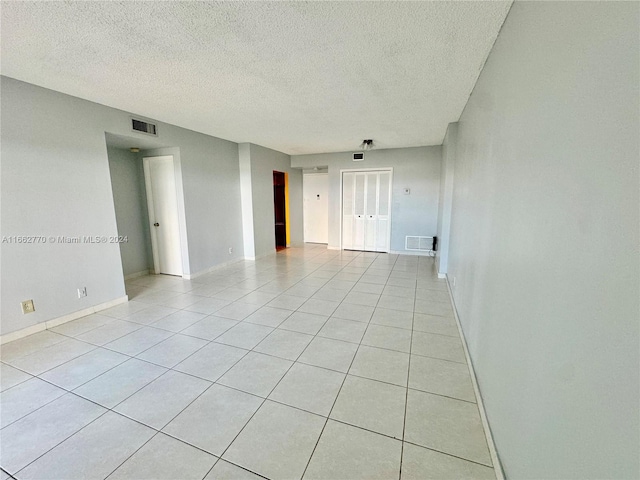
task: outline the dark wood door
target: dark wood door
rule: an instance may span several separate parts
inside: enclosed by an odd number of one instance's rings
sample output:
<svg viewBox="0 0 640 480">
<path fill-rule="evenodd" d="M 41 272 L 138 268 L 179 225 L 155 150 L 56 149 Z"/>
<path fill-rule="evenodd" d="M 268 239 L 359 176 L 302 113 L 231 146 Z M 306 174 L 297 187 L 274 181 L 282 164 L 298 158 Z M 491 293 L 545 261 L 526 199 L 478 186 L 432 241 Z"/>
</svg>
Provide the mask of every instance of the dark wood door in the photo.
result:
<svg viewBox="0 0 640 480">
<path fill-rule="evenodd" d="M 282 172 L 273 171 L 274 204 L 275 234 L 275 241 L 276 249 L 278 250 L 286 248 L 286 217 L 285 194 L 285 174 Z"/>
</svg>

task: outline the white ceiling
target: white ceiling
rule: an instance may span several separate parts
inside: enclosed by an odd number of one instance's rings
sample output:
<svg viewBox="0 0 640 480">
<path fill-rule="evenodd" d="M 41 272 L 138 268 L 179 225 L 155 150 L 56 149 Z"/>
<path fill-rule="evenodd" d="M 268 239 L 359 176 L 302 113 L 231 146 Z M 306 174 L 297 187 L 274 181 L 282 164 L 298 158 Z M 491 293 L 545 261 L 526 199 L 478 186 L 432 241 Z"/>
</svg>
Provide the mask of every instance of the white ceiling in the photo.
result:
<svg viewBox="0 0 640 480">
<path fill-rule="evenodd" d="M 2 2 L 1 74 L 14 78 L 183 127 L 238 142 L 251 142 L 292 154 L 356 150 L 363 138 L 372 138 L 378 148 L 441 145 L 448 122 L 457 121 L 511 5 L 510 1 L 336 2 L 249 2 L 245 1 L 223 2 Z"/>
</svg>

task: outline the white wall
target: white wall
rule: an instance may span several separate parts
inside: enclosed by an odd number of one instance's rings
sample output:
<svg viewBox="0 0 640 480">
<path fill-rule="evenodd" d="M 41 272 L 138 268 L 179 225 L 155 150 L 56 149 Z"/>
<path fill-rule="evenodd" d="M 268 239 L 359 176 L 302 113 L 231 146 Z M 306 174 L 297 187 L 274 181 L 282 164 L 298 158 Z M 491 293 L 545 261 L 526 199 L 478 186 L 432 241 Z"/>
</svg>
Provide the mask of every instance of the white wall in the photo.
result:
<svg viewBox="0 0 640 480">
<path fill-rule="evenodd" d="M 109 147 L 107 148 L 118 235 L 127 237 L 127 241 L 120 244 L 120 249 L 123 271 L 125 276 L 142 272 L 153 268 L 153 263 L 144 178 L 142 162 L 137 154 L 121 148 Z"/>
<path fill-rule="evenodd" d="M 499 453 L 508 478 L 639 478 L 639 322 L 640 315 L 639 230 L 639 8 L 638 2 L 515 2 L 459 122 L 448 278 L 456 281 L 453 293 Z"/>
<path fill-rule="evenodd" d="M 450 123 L 447 129 L 443 143 L 442 152 L 439 205 L 438 212 L 438 221 L 437 232 L 439 245 L 436 254 L 436 259 L 439 275 L 441 276 L 447 273 L 448 267 L 449 246 L 450 240 L 450 229 L 454 182 L 456 145 L 458 127 L 458 123 Z"/>
<path fill-rule="evenodd" d="M 1 183 L 2 235 L 67 235 L 117 235 L 117 229 L 104 132 L 149 140 L 149 136 L 130 131 L 130 114 L 2 76 L 1 141 L 2 171 Z M 121 297 L 125 294 L 119 248 L 117 244 L 21 245 L 3 243 L 1 247 L 2 304 L 0 334 L 8 333 Z M 225 262 L 243 257 L 238 151 L 237 144 L 158 122 L 158 146 L 180 148 L 189 252 L 190 274 L 200 272 Z M 36 313 L 21 315 L 20 300 L 34 299 Z M 78 300 L 76 288 L 87 286 L 89 296 Z M 229 247 L 234 247 L 234 255 L 227 254 Z"/>
<path fill-rule="evenodd" d="M 254 254 L 247 253 L 247 257 L 256 257 L 275 252 L 275 232 L 273 178 L 273 170 L 288 173 L 289 191 L 289 203 L 290 241 L 292 245 L 303 243 L 303 225 L 302 170 L 291 168 L 291 159 L 289 155 L 254 144 L 240 144 L 239 149 L 243 188 L 243 195 L 245 191 L 251 191 L 251 213 L 247 208 L 248 197 L 243 198 L 243 214 L 245 223 L 251 219 L 253 226 L 245 230 L 245 245 L 249 248 L 253 242 Z M 250 168 L 250 184 L 247 175 L 247 164 Z M 251 229 L 254 235 L 251 239 Z"/>
<path fill-rule="evenodd" d="M 341 220 L 340 203 L 340 170 L 345 169 L 393 167 L 391 238 L 391 250 L 396 251 L 405 251 L 405 236 L 410 235 L 432 236 L 436 234 L 437 226 L 440 174 L 441 146 L 372 150 L 365 153 L 365 160 L 361 162 L 352 162 L 352 152 L 291 156 L 291 163 L 293 167 L 308 169 L 315 167 L 328 167 L 329 179 L 329 248 L 340 248 L 340 224 Z M 402 190 L 406 187 L 411 189 L 411 195 L 404 195 Z"/>
<path fill-rule="evenodd" d="M 238 145 L 241 192 L 242 219 L 243 231 L 243 235 L 244 253 L 247 258 L 255 258 L 255 237 L 254 232 L 253 209 L 252 181 L 251 168 L 251 152 L 249 143 L 244 143 Z"/>
</svg>

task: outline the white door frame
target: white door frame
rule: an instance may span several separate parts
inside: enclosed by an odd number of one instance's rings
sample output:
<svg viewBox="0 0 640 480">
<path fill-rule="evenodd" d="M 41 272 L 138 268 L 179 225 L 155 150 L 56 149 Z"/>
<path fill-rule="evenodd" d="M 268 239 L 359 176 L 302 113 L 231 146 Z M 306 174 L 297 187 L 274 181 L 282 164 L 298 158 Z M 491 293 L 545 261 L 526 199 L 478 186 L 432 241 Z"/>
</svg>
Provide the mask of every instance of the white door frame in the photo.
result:
<svg viewBox="0 0 640 480">
<path fill-rule="evenodd" d="M 383 253 L 391 253 L 391 245 L 392 215 L 393 167 L 381 167 L 379 168 L 367 168 L 345 169 L 340 169 L 340 192 L 339 196 L 340 200 L 339 220 L 340 218 L 339 227 L 339 249 L 343 251 L 343 237 L 342 233 L 343 225 L 343 173 L 368 172 L 390 172 L 389 204 L 389 225 L 387 237 L 387 245 L 389 246 L 388 251 Z"/>
<path fill-rule="evenodd" d="M 181 231 L 186 230 L 186 225 L 184 219 L 184 214 L 180 211 L 181 203 L 178 193 L 178 180 L 180 177 L 176 173 L 177 166 L 175 156 L 171 154 L 165 155 L 155 155 L 143 157 L 143 168 L 145 180 L 145 186 L 148 214 L 148 219 L 150 227 L 150 232 L 154 270 L 153 274 L 160 274 L 157 233 L 151 222 L 152 214 L 155 215 L 153 196 L 151 189 L 151 179 L 150 175 L 149 162 L 155 158 L 166 157 L 171 157 L 172 159 L 174 174 L 174 180 L 176 187 L 176 197 L 178 220 L 181 259 L 182 271 L 181 275 L 183 278 L 186 273 L 184 266 L 185 257 L 184 244 Z"/>
</svg>

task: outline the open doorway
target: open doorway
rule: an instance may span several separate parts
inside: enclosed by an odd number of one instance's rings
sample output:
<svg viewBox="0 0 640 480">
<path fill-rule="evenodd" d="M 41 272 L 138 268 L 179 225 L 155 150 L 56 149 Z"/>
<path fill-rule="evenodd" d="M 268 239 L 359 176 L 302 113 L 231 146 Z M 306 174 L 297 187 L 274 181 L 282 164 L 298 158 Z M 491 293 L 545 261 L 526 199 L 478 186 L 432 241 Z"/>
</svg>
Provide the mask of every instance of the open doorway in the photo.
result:
<svg viewBox="0 0 640 480">
<path fill-rule="evenodd" d="M 274 208 L 275 232 L 275 246 L 277 251 L 278 251 L 287 247 L 287 231 L 286 184 L 286 174 L 283 172 L 273 171 Z"/>
<path fill-rule="evenodd" d="M 109 165 L 118 236 L 122 240 L 119 244 L 123 276 L 128 279 L 148 274 L 153 268 L 153 260 L 148 220 L 143 167 L 138 155 L 119 143 L 113 142 L 107 136 L 107 153 Z"/>
<path fill-rule="evenodd" d="M 180 148 L 162 146 L 157 138 L 136 138 L 104 132 L 106 141 L 118 235 L 122 240 L 120 246 L 123 275 L 125 280 L 149 274 L 166 274 L 180 276 L 189 276 L 189 267 L 180 154 Z"/>
</svg>

